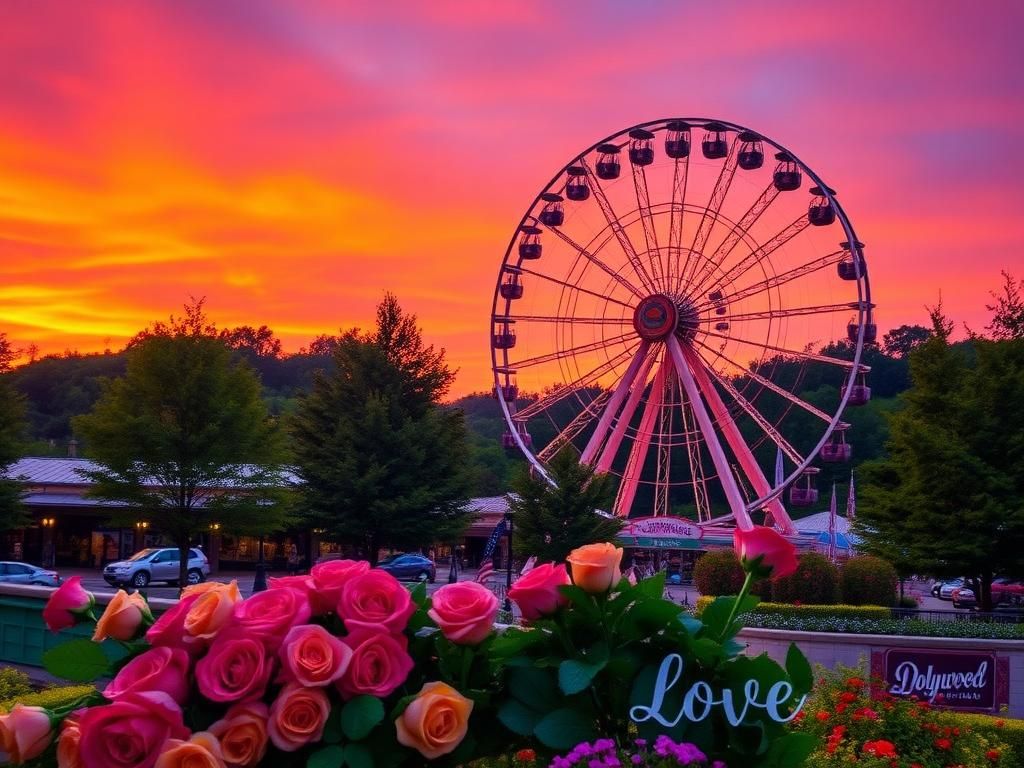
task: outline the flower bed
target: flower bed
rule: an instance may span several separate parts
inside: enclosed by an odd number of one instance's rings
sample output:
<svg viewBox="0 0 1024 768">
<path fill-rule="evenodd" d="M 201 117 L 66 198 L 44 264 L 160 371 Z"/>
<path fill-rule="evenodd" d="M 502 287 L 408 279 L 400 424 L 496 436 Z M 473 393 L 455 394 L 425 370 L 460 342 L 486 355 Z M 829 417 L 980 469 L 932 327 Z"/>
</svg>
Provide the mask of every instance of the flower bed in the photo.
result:
<svg viewBox="0 0 1024 768">
<path fill-rule="evenodd" d="M 655 746 L 653 754 L 629 754 L 648 766 L 678 764 L 791 768 L 813 750 L 813 737 L 789 729 L 813 683 L 810 665 L 794 645 L 782 667 L 765 655 L 747 658 L 733 636 L 743 625 L 735 618 L 758 603 L 747 593 L 753 581 L 796 568 L 792 546 L 769 528 L 737 532 L 736 543 L 747 578 L 738 597 L 714 600 L 696 620 L 664 596 L 663 574 L 632 585 L 618 570 L 623 551 L 607 543 L 575 549 L 565 565 L 542 564 L 521 578 L 510 592 L 527 625 L 495 634 L 498 599 L 473 581 L 446 585 L 428 598 L 423 584 L 408 591 L 389 575 L 362 562 L 333 561 L 316 566 L 310 575 L 273 579 L 269 590 L 243 600 L 235 584 L 206 583 L 185 590 L 181 600 L 155 620 L 143 596 L 118 592 L 97 620 L 94 599 L 73 577 L 54 593 L 43 614 L 52 630 L 94 622 L 93 640 L 74 638 L 44 654 L 49 672 L 79 682 L 112 677 L 102 692 L 90 689 L 80 699 L 43 706 L 19 704 L 0 717 L 0 747 L 12 762 L 71 768 L 245 768 L 262 765 L 326 768 L 418 765 L 430 760 L 458 766 L 531 749 L 539 760 L 566 759 L 584 743 L 601 754 L 604 767 L 613 768 L 620 752 L 591 743 L 604 738 L 622 747 L 638 737 Z M 126 656 L 111 667 L 103 643 L 122 646 Z"/>
<path fill-rule="evenodd" d="M 912 619 L 870 619 L 789 615 L 763 615 L 755 612 L 743 616 L 746 627 L 797 631 L 932 637 L 1007 640 L 1024 640 L 1024 624 L 953 621 L 930 622 Z"/>
<path fill-rule="evenodd" d="M 878 606 L 822 605 L 801 605 L 789 603 L 782 603 L 764 602 L 755 606 L 751 612 L 745 615 L 759 616 L 769 614 L 779 616 L 799 618 L 833 618 L 879 620 L 891 619 L 892 615 L 889 608 Z M 715 598 L 702 596 L 696 602 L 694 613 L 699 617 L 706 606 L 712 602 Z"/>
<path fill-rule="evenodd" d="M 942 768 L 948 766 L 969 766 L 973 768 L 988 766 L 1018 766 L 1020 754 L 998 734 L 997 729 L 976 728 L 961 715 L 937 712 L 926 702 L 913 699 L 897 699 L 884 692 L 886 685 L 881 682 L 872 683 L 857 670 L 840 667 L 833 671 L 822 672 L 809 705 L 798 716 L 798 728 L 814 736 L 819 745 L 806 764 L 814 768 L 828 768 L 855 764 L 864 768 Z"/>
</svg>

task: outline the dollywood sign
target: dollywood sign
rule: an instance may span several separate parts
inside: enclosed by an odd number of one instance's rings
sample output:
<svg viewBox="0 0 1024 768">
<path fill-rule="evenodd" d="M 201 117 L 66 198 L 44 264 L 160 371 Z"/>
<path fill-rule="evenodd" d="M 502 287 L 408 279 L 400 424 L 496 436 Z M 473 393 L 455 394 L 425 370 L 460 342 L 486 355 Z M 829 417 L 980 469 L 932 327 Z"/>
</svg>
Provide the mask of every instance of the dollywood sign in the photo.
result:
<svg viewBox="0 0 1024 768">
<path fill-rule="evenodd" d="M 742 698 L 737 702 L 731 689 L 723 689 L 717 697 L 710 685 L 703 681 L 695 682 L 683 695 L 677 712 L 664 712 L 666 696 L 678 683 L 683 674 L 685 663 L 681 654 L 669 654 L 662 662 L 656 679 L 650 704 L 633 706 L 630 710 L 630 719 L 638 725 L 652 720 L 668 728 L 674 727 L 684 718 L 691 722 L 699 722 L 707 718 L 715 706 L 721 706 L 727 720 L 733 726 L 740 725 L 751 708 L 764 710 L 769 718 L 778 723 L 785 723 L 794 719 L 806 701 L 807 695 L 802 696 L 791 710 L 788 704 L 794 693 L 794 687 L 787 681 L 778 681 L 771 685 L 761 698 L 761 684 L 756 679 L 748 679 L 744 684 Z"/>
</svg>

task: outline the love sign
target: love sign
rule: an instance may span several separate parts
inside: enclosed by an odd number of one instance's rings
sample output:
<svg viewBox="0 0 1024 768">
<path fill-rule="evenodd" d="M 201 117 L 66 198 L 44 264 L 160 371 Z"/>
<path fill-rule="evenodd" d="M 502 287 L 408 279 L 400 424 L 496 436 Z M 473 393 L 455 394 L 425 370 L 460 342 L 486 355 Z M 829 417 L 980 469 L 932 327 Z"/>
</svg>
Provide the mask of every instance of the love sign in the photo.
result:
<svg viewBox="0 0 1024 768">
<path fill-rule="evenodd" d="M 794 687 L 788 681 L 778 681 L 769 687 L 762 698 L 760 682 L 752 678 L 744 682 L 742 700 L 736 701 L 731 690 L 725 689 L 717 696 L 709 684 L 703 681 L 696 682 L 685 692 L 678 712 L 663 712 L 666 694 L 676 686 L 682 676 L 685 666 L 684 658 L 679 654 L 670 654 L 661 663 L 654 687 L 650 705 L 637 705 L 630 708 L 630 718 L 638 725 L 653 720 L 668 728 L 674 727 L 684 718 L 691 722 L 698 722 L 708 717 L 715 706 L 721 706 L 729 723 L 734 726 L 738 726 L 751 708 L 763 709 L 771 720 L 783 724 L 794 719 L 806 701 L 806 694 L 800 698 L 795 708 L 789 711 L 786 704 L 794 694 Z"/>
</svg>

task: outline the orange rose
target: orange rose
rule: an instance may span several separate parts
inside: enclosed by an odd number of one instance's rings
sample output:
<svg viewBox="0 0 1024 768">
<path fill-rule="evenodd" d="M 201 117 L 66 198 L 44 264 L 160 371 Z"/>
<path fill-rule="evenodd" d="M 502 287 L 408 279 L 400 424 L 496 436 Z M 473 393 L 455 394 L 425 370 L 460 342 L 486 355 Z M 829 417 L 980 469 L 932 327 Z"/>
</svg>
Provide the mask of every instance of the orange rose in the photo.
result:
<svg viewBox="0 0 1024 768">
<path fill-rule="evenodd" d="M 235 580 L 227 584 L 221 584 L 203 591 L 189 610 L 185 618 L 184 625 L 186 636 L 194 641 L 210 641 L 230 618 L 235 604 L 243 598 Z"/>
<path fill-rule="evenodd" d="M 81 735 L 77 713 L 73 713 L 66 717 L 61 726 L 60 734 L 58 739 L 56 756 L 58 768 L 83 768 L 84 764 L 81 758 L 79 746 Z"/>
<path fill-rule="evenodd" d="M 566 559 L 570 566 L 573 583 L 585 591 L 592 594 L 607 592 L 621 579 L 620 566 L 623 550 L 609 543 L 596 543 L 574 549 Z"/>
<path fill-rule="evenodd" d="M 181 596 L 184 597 L 191 595 L 198 595 L 213 591 L 217 591 L 229 586 L 220 582 L 214 581 L 207 581 L 196 584 L 187 586 L 182 590 Z"/>
<path fill-rule="evenodd" d="M 465 738 L 474 702 L 443 682 L 427 682 L 416 697 L 395 721 L 398 741 L 405 746 L 415 749 L 429 760 L 453 752 Z"/>
<path fill-rule="evenodd" d="M 226 768 L 219 744 L 216 738 L 208 732 L 199 732 L 192 735 L 190 741 L 184 741 L 176 739 L 168 739 L 155 763 L 154 768 Z"/>
<path fill-rule="evenodd" d="M 233 705 L 227 711 L 222 719 L 215 722 L 208 731 L 219 739 L 221 750 L 225 764 L 246 768 L 257 765 L 263 758 L 266 752 L 268 741 L 267 723 L 269 715 L 268 705 L 261 702 L 247 702 Z"/>
<path fill-rule="evenodd" d="M 136 592 L 129 595 L 123 590 L 118 590 L 107 606 L 97 623 L 92 639 L 95 642 L 101 642 L 109 637 L 121 641 L 133 640 L 139 633 L 154 622 L 153 617 L 147 602 L 142 595 Z"/>
</svg>

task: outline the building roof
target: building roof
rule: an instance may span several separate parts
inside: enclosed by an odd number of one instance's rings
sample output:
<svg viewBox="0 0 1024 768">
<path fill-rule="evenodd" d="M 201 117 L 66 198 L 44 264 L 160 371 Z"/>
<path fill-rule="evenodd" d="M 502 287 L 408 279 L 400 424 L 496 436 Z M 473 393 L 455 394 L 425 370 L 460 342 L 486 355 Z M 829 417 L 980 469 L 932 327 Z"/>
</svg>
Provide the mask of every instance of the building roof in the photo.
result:
<svg viewBox="0 0 1024 768">
<path fill-rule="evenodd" d="M 86 486 L 94 484 L 92 480 L 87 477 L 86 473 L 100 469 L 100 465 L 88 459 L 80 458 L 26 457 L 15 462 L 0 476 L 19 481 L 31 486 L 52 485 Z M 292 471 L 286 471 L 282 474 L 286 483 L 295 484 L 301 482 L 299 476 Z M 247 465 L 242 467 L 243 471 L 252 467 Z"/>
<path fill-rule="evenodd" d="M 793 521 L 798 531 L 802 533 L 828 533 L 829 529 L 829 517 L 830 513 L 827 511 L 823 511 Z M 836 532 L 845 535 L 850 534 L 851 523 L 844 515 L 837 514 L 835 520 L 835 528 Z"/>
</svg>

